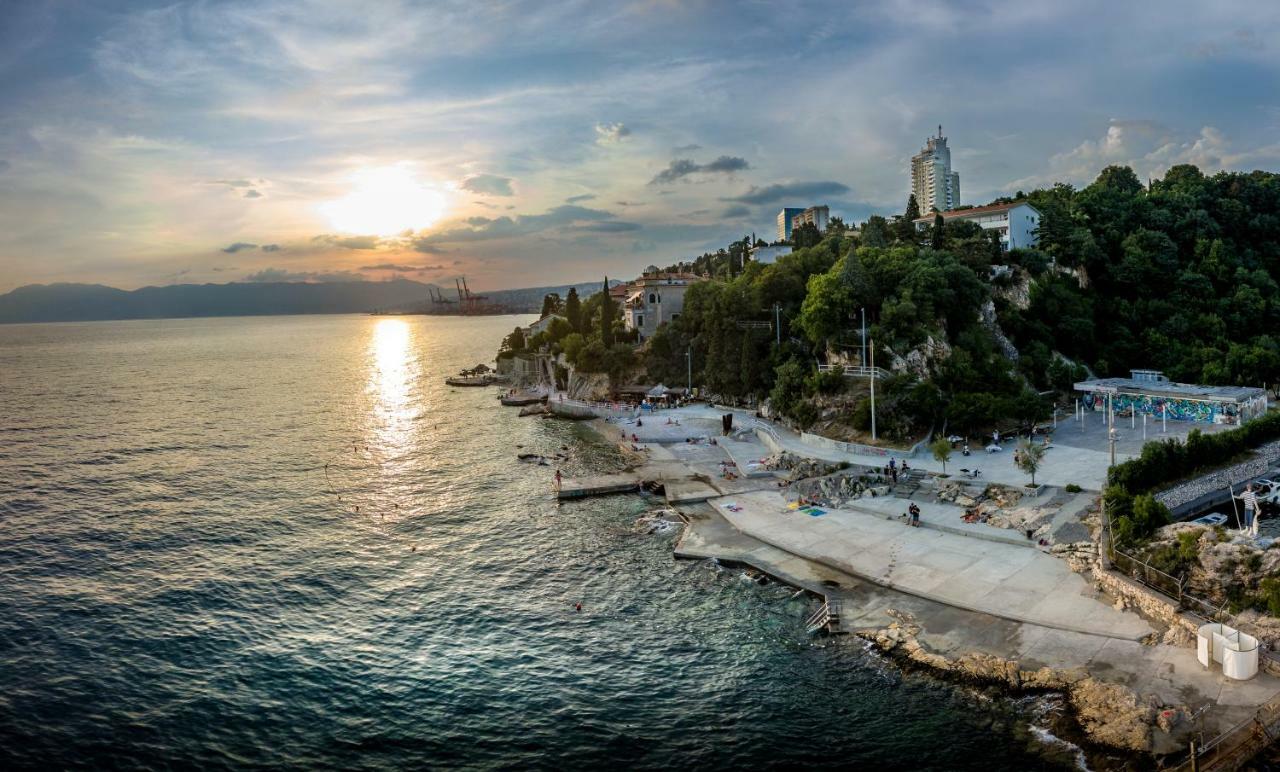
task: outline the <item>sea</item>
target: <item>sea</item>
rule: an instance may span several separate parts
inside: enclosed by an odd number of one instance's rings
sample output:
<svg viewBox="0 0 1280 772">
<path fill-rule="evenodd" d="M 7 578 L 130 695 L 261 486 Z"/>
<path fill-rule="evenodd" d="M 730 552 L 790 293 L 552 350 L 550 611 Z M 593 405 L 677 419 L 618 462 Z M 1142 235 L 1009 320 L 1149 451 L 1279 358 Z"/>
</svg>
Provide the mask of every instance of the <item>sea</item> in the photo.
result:
<svg viewBox="0 0 1280 772">
<path fill-rule="evenodd" d="M 787 587 L 746 582 L 739 569 L 673 559 L 675 532 L 650 534 L 635 521 L 663 505 L 653 498 L 622 496 L 557 505 L 551 467 L 518 462 L 520 452 L 556 457 L 566 476 L 619 469 L 616 451 L 574 423 L 522 417 L 498 404 L 496 389 L 446 387 L 444 377 L 492 358 L 502 337 L 529 318 L 340 315 L 131 321 L 0 326 L 0 769 L 740 769 L 1013 770 L 1078 768 L 1078 754 L 1034 721 L 1044 706 L 899 670 L 856 639 L 810 636 L 802 623 L 813 605 Z"/>
</svg>

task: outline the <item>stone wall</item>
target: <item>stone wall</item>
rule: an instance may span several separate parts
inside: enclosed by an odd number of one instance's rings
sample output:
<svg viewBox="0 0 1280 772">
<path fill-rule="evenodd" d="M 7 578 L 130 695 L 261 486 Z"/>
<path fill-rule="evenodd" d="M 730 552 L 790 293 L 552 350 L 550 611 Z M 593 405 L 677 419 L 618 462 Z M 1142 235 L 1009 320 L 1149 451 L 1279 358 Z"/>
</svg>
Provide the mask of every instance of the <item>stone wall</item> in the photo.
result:
<svg viewBox="0 0 1280 772">
<path fill-rule="evenodd" d="M 1096 586 L 1103 591 L 1117 598 L 1117 607 L 1137 609 L 1142 615 L 1168 628 L 1162 639 L 1164 643 L 1182 646 L 1193 645 L 1199 624 L 1196 620 L 1183 614 L 1175 601 L 1144 586 L 1115 571 L 1102 568 L 1098 562 L 1093 565 L 1092 576 Z"/>
</svg>

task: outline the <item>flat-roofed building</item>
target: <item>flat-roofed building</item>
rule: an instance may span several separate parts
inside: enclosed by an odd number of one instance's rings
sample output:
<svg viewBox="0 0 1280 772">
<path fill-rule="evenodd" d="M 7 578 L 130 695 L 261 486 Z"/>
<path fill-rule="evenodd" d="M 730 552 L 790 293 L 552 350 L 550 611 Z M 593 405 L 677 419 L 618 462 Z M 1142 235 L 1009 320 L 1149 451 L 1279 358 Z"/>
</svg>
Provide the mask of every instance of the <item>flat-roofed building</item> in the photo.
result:
<svg viewBox="0 0 1280 772">
<path fill-rule="evenodd" d="M 1105 410 L 1108 395 L 1115 411 L 1145 413 L 1156 418 L 1222 424 L 1242 424 L 1266 414 L 1268 407 L 1267 393 L 1263 388 L 1234 386 L 1213 386 L 1173 382 L 1156 370 L 1131 370 L 1131 377 L 1092 379 L 1075 383 L 1073 388 L 1082 393 L 1082 404 L 1089 410 Z"/>
<path fill-rule="evenodd" d="M 793 247 L 789 245 L 772 245 L 770 246 L 755 246 L 750 252 L 751 259 L 755 262 L 763 264 L 771 264 L 775 262 L 782 256 L 789 254 L 793 251 Z"/>
<path fill-rule="evenodd" d="M 966 220 L 977 223 L 985 230 L 994 230 L 999 233 L 1003 250 L 1035 247 L 1038 241 L 1037 234 L 1041 216 L 1039 211 L 1025 201 L 1007 203 L 932 213 L 920 217 L 913 221 L 918 230 L 924 231 L 931 227 L 937 214 L 941 214 L 945 222 Z"/>
</svg>

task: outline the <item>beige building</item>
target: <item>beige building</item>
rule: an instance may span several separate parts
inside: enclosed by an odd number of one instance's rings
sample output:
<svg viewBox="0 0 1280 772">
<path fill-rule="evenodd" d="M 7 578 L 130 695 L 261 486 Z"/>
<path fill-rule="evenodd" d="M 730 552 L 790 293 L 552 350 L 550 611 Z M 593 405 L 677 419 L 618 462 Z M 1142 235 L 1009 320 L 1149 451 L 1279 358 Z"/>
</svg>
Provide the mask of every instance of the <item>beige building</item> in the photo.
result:
<svg viewBox="0 0 1280 772">
<path fill-rule="evenodd" d="M 651 266 L 643 275 L 629 284 L 630 292 L 623 306 L 624 323 L 627 330 L 637 330 L 641 341 L 653 335 L 660 325 L 679 317 L 683 307 L 685 293 L 689 287 L 701 280 L 701 277 L 688 273 L 668 273 Z"/>
<path fill-rule="evenodd" d="M 933 210 L 948 211 L 961 204 L 959 175 L 951 170 L 951 159 L 946 137 L 942 136 L 942 127 L 938 126 L 938 136 L 928 138 L 924 149 L 912 158 L 911 178 L 912 190 L 921 213 L 926 214 Z"/>
</svg>

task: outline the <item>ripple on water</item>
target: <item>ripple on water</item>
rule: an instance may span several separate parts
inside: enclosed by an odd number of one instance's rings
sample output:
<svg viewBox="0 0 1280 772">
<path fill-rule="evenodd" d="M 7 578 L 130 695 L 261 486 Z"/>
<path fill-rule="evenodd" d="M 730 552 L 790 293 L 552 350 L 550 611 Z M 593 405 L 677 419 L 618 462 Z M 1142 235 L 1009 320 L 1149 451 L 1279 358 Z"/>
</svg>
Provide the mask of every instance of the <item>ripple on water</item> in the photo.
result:
<svg viewBox="0 0 1280 772">
<path fill-rule="evenodd" d="M 339 316 L 0 326 L 0 432 L 0 587 L 0 761 L 7 767 L 494 767 L 546 769 L 607 767 L 1026 769 L 1055 764 L 1029 746 L 1024 720 L 991 720 L 992 710 L 924 677 L 893 672 L 855 641 L 812 642 L 801 627 L 807 604 L 785 588 L 738 581 L 737 572 L 672 561 L 670 534 L 635 532 L 656 503 L 627 496 L 556 506 L 548 468 L 515 463 L 516 449 L 550 455 L 569 445 L 566 475 L 615 469 L 617 458 L 575 424 L 516 418 L 484 389 L 447 389 L 441 378 L 486 357 L 520 319 Z"/>
</svg>

